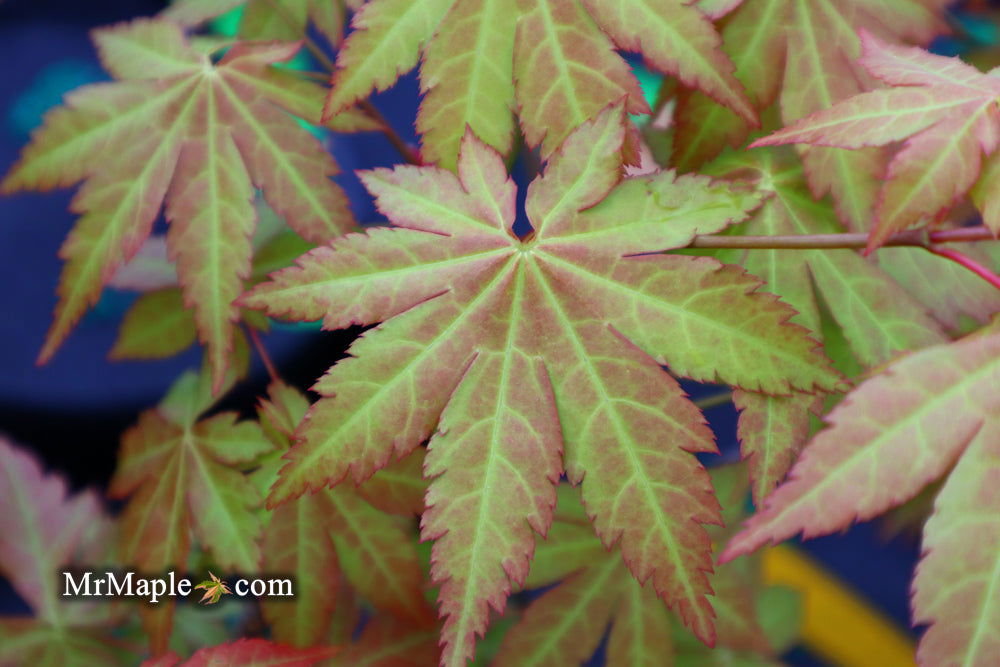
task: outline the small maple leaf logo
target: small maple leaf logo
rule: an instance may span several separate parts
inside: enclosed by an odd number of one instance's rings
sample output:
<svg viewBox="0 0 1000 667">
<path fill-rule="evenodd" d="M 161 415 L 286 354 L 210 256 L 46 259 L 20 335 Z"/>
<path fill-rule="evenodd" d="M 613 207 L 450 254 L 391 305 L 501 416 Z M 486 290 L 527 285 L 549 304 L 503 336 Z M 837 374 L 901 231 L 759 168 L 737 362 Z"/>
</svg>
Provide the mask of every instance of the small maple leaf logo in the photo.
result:
<svg viewBox="0 0 1000 667">
<path fill-rule="evenodd" d="M 209 571 L 210 580 L 206 580 L 198 584 L 194 589 L 205 589 L 205 593 L 199 602 L 206 604 L 212 604 L 217 603 L 223 594 L 231 594 L 231 591 L 225 583 L 221 581 L 218 577 Z"/>
</svg>

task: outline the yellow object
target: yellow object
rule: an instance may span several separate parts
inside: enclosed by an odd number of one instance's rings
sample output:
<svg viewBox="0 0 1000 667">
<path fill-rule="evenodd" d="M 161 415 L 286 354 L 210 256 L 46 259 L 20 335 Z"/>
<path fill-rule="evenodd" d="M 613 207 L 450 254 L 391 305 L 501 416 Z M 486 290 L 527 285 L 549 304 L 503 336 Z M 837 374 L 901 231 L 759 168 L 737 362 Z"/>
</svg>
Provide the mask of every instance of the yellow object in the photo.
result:
<svg viewBox="0 0 1000 667">
<path fill-rule="evenodd" d="M 804 615 L 802 631 L 803 642 L 810 652 L 838 667 L 912 667 L 915 663 L 915 648 L 912 640 L 891 621 L 801 551 L 787 545 L 781 545 L 765 551 L 763 557 L 763 570 L 766 583 L 781 585 L 798 590 L 803 597 Z"/>
</svg>

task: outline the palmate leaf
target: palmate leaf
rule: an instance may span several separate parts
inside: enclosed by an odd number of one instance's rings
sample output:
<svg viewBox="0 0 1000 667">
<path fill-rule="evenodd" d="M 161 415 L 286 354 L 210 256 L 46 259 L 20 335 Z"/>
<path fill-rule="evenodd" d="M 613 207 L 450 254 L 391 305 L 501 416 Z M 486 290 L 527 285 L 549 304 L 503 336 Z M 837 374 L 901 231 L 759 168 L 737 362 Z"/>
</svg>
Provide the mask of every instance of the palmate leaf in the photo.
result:
<svg viewBox="0 0 1000 667">
<path fill-rule="evenodd" d="M 870 34 L 861 33 L 864 55 L 859 61 L 871 75 L 893 87 L 858 94 L 800 120 L 771 135 L 755 142 L 753 146 L 799 143 L 855 149 L 867 146 L 881 146 L 906 140 L 890 162 L 879 197 L 869 248 L 880 246 L 888 236 L 928 218 L 935 218 L 968 192 L 979 176 L 983 156 L 991 156 L 1000 141 L 1000 111 L 996 105 L 1000 95 L 1000 77 L 982 73 L 956 59 L 933 55 L 919 49 L 889 45 Z M 988 212 L 994 204 L 996 188 L 989 183 L 978 205 Z M 1000 219 L 989 215 L 983 219 L 996 233 L 1000 233 Z"/>
<path fill-rule="evenodd" d="M 219 579 L 214 573 L 209 572 L 210 579 L 201 582 L 194 587 L 196 589 L 204 589 L 205 593 L 199 602 L 205 604 L 214 604 L 218 602 L 222 595 L 228 595 L 232 593 L 227 584 Z"/>
<path fill-rule="evenodd" d="M 778 100 L 782 121 L 790 123 L 866 89 L 876 82 L 855 61 L 862 49 L 856 31 L 863 28 L 886 38 L 925 44 L 936 34 L 947 31 L 939 16 L 947 3 L 943 0 L 894 0 L 876 3 L 863 0 L 747 0 L 728 17 L 722 30 L 723 48 L 733 61 L 736 75 L 760 112 Z M 852 229 L 868 230 L 884 162 L 878 150 L 850 151 L 813 147 L 802 152 L 811 189 L 816 196 L 832 192 L 840 219 Z M 745 121 L 697 91 L 684 91 L 678 99 L 676 145 L 673 162 L 682 170 L 694 170 L 717 155 L 727 144 L 735 147 L 743 144 L 752 128 Z"/>
<path fill-rule="evenodd" d="M 182 374 L 158 407 L 141 414 L 138 424 L 124 434 L 117 468 L 108 493 L 114 498 L 129 498 L 122 517 L 122 533 L 119 545 L 121 562 L 147 574 L 159 573 L 168 568 L 184 571 L 193 534 L 221 569 L 231 572 L 255 572 L 259 563 L 261 524 L 253 510 L 261 504 L 262 497 L 240 469 L 274 448 L 254 421 L 237 422 L 235 413 L 221 413 L 199 421 L 199 416 L 213 405 L 207 372 Z M 173 600 L 167 600 L 154 607 L 140 608 L 154 654 L 164 652 L 172 626 Z"/>
<path fill-rule="evenodd" d="M 747 521 L 743 530 L 732 539 L 722 556 L 723 561 L 801 532 L 805 538 L 830 533 L 889 510 L 914 497 L 926 484 L 947 474 L 947 480 L 935 503 L 935 511 L 924 530 L 924 554 L 914 584 L 914 620 L 932 625 L 921 641 L 918 656 L 922 665 L 987 665 L 995 660 L 997 641 L 997 583 L 1000 570 L 995 477 L 1000 463 L 997 452 L 1000 373 L 1000 329 L 995 321 L 991 326 L 956 342 L 933 346 L 900 359 L 858 387 L 826 418 L 830 426 L 814 438 L 793 468 L 789 480 L 766 499 L 764 510 Z"/>
<path fill-rule="evenodd" d="M 94 605 L 85 600 L 74 600 L 67 605 L 61 597 L 62 577 L 60 571 L 105 565 L 104 554 L 107 542 L 112 539 L 110 523 L 95 492 L 89 491 L 70 496 L 65 479 L 44 474 L 36 458 L 0 437 L 0 505 L 4 510 L 0 518 L 0 573 L 33 611 L 34 617 L 0 617 L 0 664 L 38 665 L 42 667 L 79 666 L 116 663 L 123 653 L 107 634 L 118 622 L 107 603 Z"/>
<path fill-rule="evenodd" d="M 680 616 L 708 643 L 714 636 L 706 573 L 711 569 L 708 538 L 700 524 L 719 521 L 710 482 L 691 452 L 714 451 L 712 437 L 697 409 L 658 364 L 665 362 L 678 374 L 779 394 L 833 388 L 840 381 L 802 328 L 785 322 L 794 313 L 771 296 L 754 292 L 759 283 L 736 268 L 709 259 L 648 253 L 685 245 L 695 233 L 712 233 L 741 218 L 758 203 L 755 197 L 704 178 L 663 173 L 620 181 L 625 123 L 621 107 L 610 108 L 572 134 L 528 191 L 526 209 L 535 231 L 523 240 L 512 234 L 516 194 L 499 155 L 467 132 L 456 174 L 434 167 L 401 167 L 364 173 L 363 180 L 396 227 L 347 236 L 312 252 L 244 297 L 243 303 L 278 316 L 323 320 L 328 328 L 383 321 L 354 344 L 351 357 L 335 366 L 314 388 L 324 396 L 308 413 L 268 501 L 272 507 L 351 475 L 359 482 L 430 437 L 425 470 L 432 475 L 423 535 L 435 539 L 432 575 L 441 588 L 446 664 L 464 664 L 487 622 L 489 605 L 501 610 L 511 586 L 524 581 L 535 531 L 543 533 L 551 522 L 556 480 L 563 469 L 579 485 L 599 536 L 608 544 L 619 543 L 629 570 L 679 609 Z"/>
<path fill-rule="evenodd" d="M 433 624 L 433 614 L 423 595 L 424 577 L 411 522 L 376 509 L 363 498 L 385 495 L 385 505 L 405 516 L 412 515 L 413 489 L 421 489 L 417 494 L 421 501 L 425 485 L 421 477 L 422 456 L 417 451 L 402 461 L 381 470 L 357 490 L 344 486 L 297 498 L 270 511 L 263 535 L 261 571 L 292 573 L 298 586 L 294 600 L 262 600 L 262 611 L 276 640 L 299 646 L 311 646 L 327 635 L 335 612 L 346 613 L 336 608 L 341 578 L 379 611 L 397 618 L 400 622 L 380 621 L 390 634 L 406 637 L 425 635 Z M 299 391 L 277 382 L 270 387 L 270 399 L 260 405 L 261 424 L 278 449 L 273 456 L 267 458 L 253 474 L 254 485 L 264 489 L 273 484 L 282 462 L 278 455 L 288 449 L 293 430 L 305 413 L 309 402 Z"/>
<path fill-rule="evenodd" d="M 556 587 L 531 603 L 519 622 L 506 634 L 495 663 L 496 667 L 576 665 L 586 662 L 597 648 L 610 623 L 611 627 L 606 652 L 608 665 L 664 665 L 678 659 L 672 638 L 674 623 L 664 604 L 649 586 L 642 587 L 592 533 L 586 513 L 576 491 L 565 485 L 560 486 L 555 520 L 545 540 L 539 543 L 526 588 Z M 747 558 L 719 569 L 712 577 L 714 592 L 713 604 L 718 614 L 719 641 L 716 650 L 729 649 L 767 655 L 772 652 L 756 618 L 753 601 L 759 581 Z M 746 472 L 738 465 L 711 471 L 725 503 L 727 523 L 740 520 L 746 489 Z M 713 526 L 713 538 L 725 537 L 725 529 Z"/>
<path fill-rule="evenodd" d="M 66 261 L 58 290 L 60 303 L 39 360 L 49 359 L 119 266 L 135 254 L 148 235 L 164 200 L 169 222 L 168 247 L 177 264 L 186 304 L 193 306 L 200 336 L 208 347 L 215 384 L 221 383 L 238 311 L 233 303 L 249 273 L 255 216 L 251 200 L 256 185 L 270 204 L 303 237 L 319 243 L 349 229 L 353 223 L 344 194 L 329 178 L 338 171 L 331 157 L 311 135 L 278 107 L 298 112 L 308 95 L 302 85 L 314 92 L 312 114 L 318 115 L 321 88 L 312 84 L 276 85 L 274 79 L 295 78 L 269 69 L 270 64 L 290 59 L 298 46 L 267 43 L 233 45 L 217 65 L 193 48 L 177 25 L 167 21 L 142 19 L 93 32 L 103 64 L 118 81 L 83 87 L 67 95 L 67 104 L 50 112 L 0 187 L 5 192 L 63 187 L 85 179 L 71 206 L 81 217 L 59 252 Z"/>
<path fill-rule="evenodd" d="M 623 98 L 630 113 L 649 112 L 638 83 L 614 48 L 641 52 L 649 65 L 676 76 L 733 109 L 750 123 L 756 122 L 753 109 L 732 74 L 732 65 L 719 49 L 719 38 L 708 19 L 695 7 L 679 0 L 631 0 L 625 3 L 606 0 L 374 0 L 365 4 L 353 17 L 354 30 L 340 50 L 326 113 L 338 113 L 374 91 L 386 89 L 401 75 L 414 67 L 423 53 L 420 77 L 424 98 L 416 123 L 423 137 L 423 158 L 454 169 L 464 131 L 467 125 L 486 143 L 505 155 L 511 148 L 517 110 L 525 138 L 548 156 L 572 130 L 607 105 Z"/>
</svg>

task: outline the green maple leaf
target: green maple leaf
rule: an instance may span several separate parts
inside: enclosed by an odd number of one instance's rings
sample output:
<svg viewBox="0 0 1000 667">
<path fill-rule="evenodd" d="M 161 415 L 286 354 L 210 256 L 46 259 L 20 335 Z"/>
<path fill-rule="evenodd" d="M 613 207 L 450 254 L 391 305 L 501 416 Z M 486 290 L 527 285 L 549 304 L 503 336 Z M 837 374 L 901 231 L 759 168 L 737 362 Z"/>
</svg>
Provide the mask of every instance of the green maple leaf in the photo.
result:
<svg viewBox="0 0 1000 667">
<path fill-rule="evenodd" d="M 946 478 L 924 530 L 923 556 L 914 581 L 913 611 L 915 623 L 931 624 L 919 643 L 918 660 L 922 664 L 988 664 L 994 660 L 999 640 L 996 620 L 1000 614 L 1000 501 L 996 476 L 1000 466 L 1000 394 L 1000 327 L 995 323 L 957 342 L 932 346 L 896 361 L 858 387 L 825 418 L 830 427 L 815 436 L 789 474 L 789 480 L 766 499 L 763 510 L 748 520 L 723 553 L 723 561 L 800 533 L 807 538 L 842 530 L 858 520 L 868 520 L 913 498 L 934 479 Z"/>
<path fill-rule="evenodd" d="M 760 283 L 740 270 L 706 258 L 651 253 L 686 245 L 695 233 L 711 233 L 745 217 L 757 198 L 706 178 L 665 173 L 621 180 L 624 115 L 620 106 L 606 110 L 569 136 L 528 192 L 526 210 L 535 231 L 521 240 L 513 234 L 516 192 L 499 154 L 467 132 L 457 174 L 435 167 L 402 167 L 365 173 L 362 179 L 396 227 L 343 237 L 308 254 L 245 297 L 243 304 L 300 319 L 323 319 L 327 328 L 383 321 L 352 346 L 352 357 L 336 365 L 315 387 L 324 397 L 309 410 L 268 501 L 271 507 L 352 475 L 358 483 L 431 437 L 424 471 L 431 479 L 422 526 L 424 537 L 434 539 L 432 577 L 440 583 L 446 664 L 464 663 L 487 622 L 488 606 L 502 608 L 512 583 L 523 581 L 532 552 L 533 530 L 544 533 L 550 523 L 556 482 L 564 469 L 574 484 L 583 481 L 583 497 L 599 536 L 608 544 L 619 543 L 631 572 L 679 609 L 681 617 L 707 642 L 714 636 L 706 573 L 711 567 L 708 538 L 700 524 L 719 521 L 709 479 L 691 452 L 716 450 L 702 416 L 659 363 L 681 375 L 779 394 L 833 388 L 839 379 L 802 328 L 786 322 L 794 313 L 772 296 L 754 292 Z"/>
<path fill-rule="evenodd" d="M 377 90 L 388 88 L 400 75 L 415 67 L 423 53 L 420 77 L 424 98 L 416 122 L 423 139 L 423 158 L 453 169 L 466 124 L 487 144 L 506 154 L 512 146 L 516 109 L 527 143 L 542 146 L 543 155 L 549 155 L 571 131 L 607 105 L 623 98 L 630 113 L 649 112 L 638 83 L 614 48 L 643 53 L 647 63 L 664 72 L 675 75 L 740 113 L 748 122 L 755 123 L 755 113 L 732 74 L 732 65 L 719 49 L 719 38 L 710 22 L 698 8 L 679 0 L 435 0 L 374 0 L 365 4 L 353 17 L 353 29 L 340 51 L 326 112 L 336 113 Z"/>
<path fill-rule="evenodd" d="M 254 510 L 261 504 L 261 495 L 240 469 L 274 448 L 255 421 L 237 421 L 237 414 L 228 411 L 203 419 L 198 418 L 214 404 L 208 370 L 199 373 L 192 371 L 182 374 L 157 408 L 141 413 L 138 423 L 124 434 L 118 464 L 108 492 L 114 498 L 129 498 L 121 519 L 122 531 L 119 547 L 122 563 L 152 574 L 168 569 L 184 570 L 190 550 L 192 533 L 220 567 L 241 572 L 256 572 L 261 556 L 259 542 L 262 526 Z M 141 606 L 140 611 L 154 651 L 164 651 L 172 627 L 173 600 L 164 600 L 155 607 Z M 235 380 L 235 372 L 231 370 L 222 387 L 225 391 Z"/>
<path fill-rule="evenodd" d="M 948 28 L 940 18 L 947 3 L 943 0 L 894 0 L 875 3 L 859 0 L 746 0 L 727 19 L 722 31 L 723 48 L 735 65 L 734 75 L 745 87 L 759 112 L 777 100 L 783 122 L 790 123 L 878 84 L 856 61 L 862 50 L 857 32 L 860 28 L 895 40 L 925 44 Z M 812 191 L 818 195 L 833 193 L 840 219 L 854 230 L 868 230 L 885 162 L 878 149 L 847 151 L 830 148 L 810 147 L 802 153 Z M 674 162 L 682 170 L 695 169 L 719 153 L 725 145 L 740 146 L 753 128 L 746 121 L 695 90 L 683 92 L 678 98 L 676 143 Z"/>
<path fill-rule="evenodd" d="M 194 587 L 196 589 L 205 589 L 205 593 L 199 602 L 205 604 L 214 604 L 218 602 L 223 594 L 230 595 L 231 591 L 225 582 L 221 581 L 215 574 L 209 571 L 210 579 L 203 581 Z"/>
<path fill-rule="evenodd" d="M 256 185 L 270 204 L 302 237 L 319 243 L 351 228 L 353 221 L 343 191 L 329 179 L 338 169 L 322 145 L 282 109 L 318 120 L 323 88 L 269 67 L 294 55 L 298 45 L 238 43 L 216 64 L 189 43 L 178 25 L 169 21 L 142 19 L 93 32 L 104 66 L 118 80 L 84 87 L 69 93 L 66 104 L 50 112 L 0 186 L 3 192 L 61 187 L 85 180 L 70 207 L 82 216 L 59 252 L 66 262 L 58 289 L 59 303 L 39 360 L 49 359 L 118 268 L 140 249 L 165 201 L 170 228 L 166 237 L 171 257 L 176 260 L 185 303 L 193 307 L 199 334 L 208 347 L 215 386 L 222 382 L 238 313 L 234 303 L 251 268 L 251 239 L 256 217 L 251 200 Z M 348 127 L 362 115 L 350 112 L 333 122 L 334 127 Z"/>
</svg>

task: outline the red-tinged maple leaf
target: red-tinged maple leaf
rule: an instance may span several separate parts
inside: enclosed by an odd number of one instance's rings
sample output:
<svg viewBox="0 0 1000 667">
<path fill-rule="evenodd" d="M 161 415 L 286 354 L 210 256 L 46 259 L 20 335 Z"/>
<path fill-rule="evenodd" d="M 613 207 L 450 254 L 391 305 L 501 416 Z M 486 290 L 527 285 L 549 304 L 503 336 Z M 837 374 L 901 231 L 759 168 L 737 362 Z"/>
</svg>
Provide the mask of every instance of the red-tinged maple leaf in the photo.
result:
<svg viewBox="0 0 1000 667">
<path fill-rule="evenodd" d="M 0 573 L 33 611 L 34 617 L 0 617 L 0 664 L 57 667 L 66 665 L 116 664 L 125 653 L 109 636 L 107 632 L 119 622 L 108 602 L 96 605 L 86 600 L 75 600 L 67 605 L 62 598 L 64 582 L 61 571 L 73 570 L 79 578 L 79 568 L 106 564 L 100 555 L 112 537 L 109 533 L 110 523 L 95 493 L 88 491 L 70 497 L 65 479 L 45 474 L 35 458 L 4 439 L 0 438 L 0 555 Z"/>
<path fill-rule="evenodd" d="M 830 427 L 819 433 L 805 449 L 786 482 L 766 500 L 764 511 L 754 516 L 725 552 L 724 557 L 745 553 L 768 541 L 779 541 L 802 531 L 806 538 L 842 529 L 857 519 L 866 520 L 915 495 L 927 483 L 944 473 L 979 429 L 994 403 L 992 387 L 999 371 L 996 352 L 1000 347 L 1000 336 L 979 334 L 953 343 L 934 346 L 900 359 L 853 391 L 825 419 Z M 857 488 L 870 489 L 866 494 L 857 494 Z M 906 467 L 893 463 L 905 459 Z M 899 390 L 890 388 L 898 382 Z"/>
<path fill-rule="evenodd" d="M 865 53 L 859 61 L 871 75 L 892 87 L 858 94 L 810 115 L 769 136 L 754 142 L 752 146 L 798 143 L 854 149 L 906 141 L 889 164 L 879 196 L 868 250 L 880 246 L 890 235 L 929 218 L 936 218 L 969 191 L 979 176 L 982 158 L 993 153 L 1000 141 L 1000 77 L 981 73 L 957 59 L 934 55 L 920 49 L 890 45 L 865 32 L 860 33 Z M 983 220 L 1000 234 L 1000 219 L 988 216 Z M 980 204 L 987 210 L 992 204 L 994 187 Z"/>
<path fill-rule="evenodd" d="M 249 276 L 255 215 L 251 200 L 256 185 L 270 204 L 303 237 L 318 243 L 350 229 L 353 223 L 344 194 L 330 179 L 338 169 L 319 142 L 279 107 L 295 112 L 312 106 L 311 113 L 318 116 L 322 88 L 268 67 L 293 56 L 299 45 L 265 43 L 233 45 L 217 65 L 189 44 L 179 26 L 166 20 L 139 20 L 93 32 L 104 66 L 118 81 L 83 87 L 67 95 L 66 105 L 49 112 L 0 187 L 5 192 L 63 187 L 85 179 L 71 206 L 81 217 L 59 252 L 66 262 L 60 282 L 55 317 L 39 359 L 48 360 L 117 269 L 136 253 L 149 234 L 164 201 L 170 226 L 167 239 L 171 257 L 176 261 L 186 304 L 193 306 L 200 337 L 208 347 L 215 384 L 221 383 L 231 345 L 237 310 L 232 302 L 243 290 L 243 279 Z"/>
<path fill-rule="evenodd" d="M 996 656 L 999 573 L 996 477 L 999 462 L 997 449 L 1000 373 L 1000 326 L 996 323 L 956 342 L 930 347 L 900 359 L 856 388 L 827 418 L 830 426 L 814 438 L 792 470 L 787 481 L 765 500 L 763 511 L 751 518 L 723 551 L 722 562 L 801 532 L 805 538 L 830 533 L 884 512 L 912 498 L 930 482 L 948 474 L 924 534 L 924 557 L 918 569 L 913 600 L 915 622 L 932 623 L 917 652 L 922 664 L 990 664 Z"/>
<path fill-rule="evenodd" d="M 179 378 L 158 407 L 142 413 L 137 424 L 124 434 L 118 464 L 109 491 L 112 497 L 129 499 L 122 517 L 121 561 L 144 572 L 159 573 L 168 568 L 184 570 L 189 552 L 192 533 L 220 567 L 227 571 L 254 572 L 259 564 L 261 524 L 254 510 L 261 502 L 261 495 L 240 469 L 274 448 L 254 421 L 236 421 L 238 415 L 227 411 L 199 421 L 199 416 L 214 404 L 207 372 L 188 371 Z M 153 607 L 140 607 L 154 653 L 165 650 L 171 627 L 173 600 L 166 600 Z"/>
<path fill-rule="evenodd" d="M 376 90 L 386 89 L 402 74 L 413 68 L 423 54 L 420 76 L 424 99 L 417 117 L 417 128 L 423 136 L 423 158 L 454 169 L 463 133 L 467 125 L 486 143 L 506 155 L 512 145 L 517 111 L 526 140 L 548 156 L 572 130 L 607 105 L 625 97 L 630 113 L 649 112 L 638 83 L 614 48 L 643 53 L 647 63 L 706 92 L 754 124 L 756 115 L 732 74 L 732 65 L 719 49 L 719 38 L 709 20 L 694 6 L 680 0 L 516 0 L 372 0 L 353 16 L 353 29 L 339 53 L 326 113 L 337 113 Z"/>
<path fill-rule="evenodd" d="M 564 484 L 560 488 L 555 520 L 545 540 L 540 542 L 525 586 L 529 588 L 555 587 L 530 604 L 519 622 L 507 632 L 495 663 L 496 667 L 585 663 L 597 648 L 609 623 L 611 628 L 606 651 L 607 664 L 651 665 L 674 664 L 673 622 L 666 606 L 649 587 L 640 585 L 594 535 L 577 492 Z M 743 559 L 719 569 L 712 577 L 714 592 L 713 605 L 718 613 L 719 651 L 725 648 L 767 655 L 772 652 L 755 616 L 754 597 L 759 579 L 750 561 Z M 739 465 L 712 470 L 726 513 L 726 523 L 736 523 L 743 515 L 742 508 L 747 488 L 745 471 Z M 726 530 L 713 526 L 713 539 L 724 538 Z"/>
<path fill-rule="evenodd" d="M 923 557 L 917 568 L 913 584 L 914 623 L 930 625 L 920 642 L 917 657 L 921 665 L 990 665 L 1000 653 L 1000 486 L 996 483 L 1000 468 L 1000 426 L 994 413 L 966 448 L 935 500 L 933 514 L 924 526 L 922 546 Z"/>
<path fill-rule="evenodd" d="M 754 504 L 759 506 L 763 500 L 785 476 L 810 435 L 810 424 L 812 415 L 817 414 L 822 405 L 822 398 L 810 394 L 798 393 L 788 396 L 777 396 L 736 390 L 733 394 L 733 401 L 740 413 L 737 425 L 737 435 L 740 445 L 742 459 L 747 460 L 747 466 L 752 485 L 752 496 Z"/>
<path fill-rule="evenodd" d="M 424 573 L 416 549 L 416 538 L 408 521 L 379 511 L 363 499 L 384 494 L 386 504 L 412 516 L 414 487 L 420 489 L 419 498 L 422 502 L 421 457 L 416 452 L 399 463 L 383 469 L 356 490 L 345 486 L 297 498 L 274 509 L 267 519 L 262 546 L 261 572 L 290 572 L 298 583 L 294 601 L 262 599 L 263 614 L 277 640 L 300 646 L 312 645 L 327 634 L 336 606 L 341 577 L 377 609 L 397 616 L 406 626 L 424 631 L 433 624 L 433 614 L 424 597 Z M 283 461 L 277 455 L 287 450 L 295 426 L 302 418 L 309 404 L 305 395 L 279 382 L 270 386 L 270 399 L 261 403 L 261 424 L 279 449 L 253 475 L 255 484 L 262 490 L 273 484 Z"/>
<path fill-rule="evenodd" d="M 245 305 L 265 308 L 272 315 L 324 321 L 327 328 L 383 321 L 352 346 L 353 357 L 338 364 L 315 387 L 324 397 L 311 409 L 268 500 L 271 507 L 351 475 L 359 482 L 430 437 L 425 472 L 431 479 L 422 525 L 425 537 L 434 539 L 432 576 L 441 587 L 446 664 L 464 664 L 487 622 L 489 605 L 501 610 L 511 585 L 523 581 L 533 549 L 533 531 L 544 533 L 551 521 L 556 482 L 563 469 L 579 485 L 599 536 L 608 544 L 619 543 L 630 570 L 678 608 L 685 621 L 709 643 L 714 635 L 706 574 L 710 567 L 708 538 L 700 524 L 719 520 L 709 479 L 690 452 L 715 450 L 701 414 L 659 364 L 665 362 L 678 374 L 702 380 L 717 380 L 776 394 L 834 388 L 839 380 L 802 328 L 785 322 L 794 313 L 772 296 L 756 293 L 757 279 L 710 259 L 652 253 L 686 245 L 694 234 L 714 232 L 743 217 L 758 203 L 755 197 L 702 177 L 665 173 L 620 180 L 625 121 L 621 106 L 608 109 L 573 133 L 528 190 L 526 209 L 534 231 L 522 240 L 513 235 L 516 194 L 500 155 L 467 132 L 456 174 L 436 167 L 402 167 L 363 174 L 364 182 L 395 226 L 344 237 L 313 251 L 244 298 Z"/>
<path fill-rule="evenodd" d="M 245 638 L 217 646 L 200 649 L 185 661 L 173 653 L 145 661 L 141 667 L 311 667 L 333 658 L 340 650 L 336 647 L 323 647 L 295 648 L 257 638 Z"/>
<path fill-rule="evenodd" d="M 865 29 L 884 38 L 926 44 L 934 35 L 948 30 L 940 17 L 946 0 L 897 0 L 875 3 L 859 0 L 747 0 L 726 19 L 722 32 L 723 48 L 735 65 L 735 73 L 760 112 L 778 100 L 782 120 L 788 124 L 871 87 L 875 82 L 855 61 L 862 51 L 856 30 Z M 855 151 L 810 147 L 802 153 L 811 189 L 816 197 L 832 192 L 839 217 L 851 228 L 868 231 L 885 160 L 877 149 Z M 685 91 L 678 98 L 675 164 L 684 171 L 696 169 L 719 153 L 726 144 L 736 147 L 745 141 L 751 129 L 745 121 L 696 91 Z"/>
</svg>

